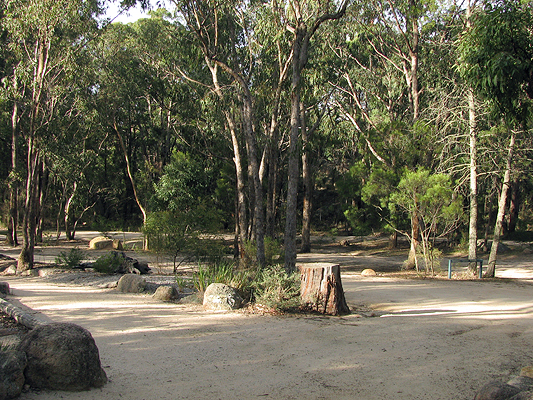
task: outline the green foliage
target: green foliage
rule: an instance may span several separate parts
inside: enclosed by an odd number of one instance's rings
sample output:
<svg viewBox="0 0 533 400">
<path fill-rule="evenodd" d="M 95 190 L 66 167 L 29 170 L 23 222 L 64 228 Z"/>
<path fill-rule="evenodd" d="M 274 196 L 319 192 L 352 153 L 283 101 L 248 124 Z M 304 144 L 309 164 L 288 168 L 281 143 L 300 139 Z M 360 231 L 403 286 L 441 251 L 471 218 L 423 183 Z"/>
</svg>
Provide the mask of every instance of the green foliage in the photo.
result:
<svg viewBox="0 0 533 400">
<path fill-rule="evenodd" d="M 434 174 L 423 168 L 416 171 L 406 170 L 398 185 L 397 191 L 391 195 L 389 206 L 393 213 L 398 209 L 406 211 L 411 218 L 417 218 L 420 229 L 420 236 L 422 240 L 422 250 L 424 258 L 426 272 L 433 273 L 435 264 L 433 253 L 435 239 L 451 232 L 455 227 L 462 213 L 462 199 L 453 192 L 450 176 L 443 174 Z"/>
<path fill-rule="evenodd" d="M 520 122 L 524 120 L 528 105 L 527 97 L 533 98 L 533 36 L 530 29 L 533 24 L 533 14 L 530 4 L 524 3 L 518 0 L 503 0 L 495 2 L 487 2 L 485 9 L 474 16 L 472 26 L 461 39 L 459 46 L 459 69 L 462 75 L 477 92 L 493 103 L 495 111 L 503 114 L 509 120 Z"/>
<path fill-rule="evenodd" d="M 123 266 L 126 261 L 123 257 L 119 255 L 115 252 L 110 252 L 104 255 L 103 255 L 96 260 L 91 266 L 98 272 L 108 274 L 113 274 L 118 269 Z"/>
<path fill-rule="evenodd" d="M 216 263 L 204 265 L 206 264 L 199 265 L 198 269 L 193 275 L 193 284 L 195 289 L 203 293 L 210 284 L 215 283 L 222 283 L 232 287 L 238 291 L 244 299 L 249 299 L 251 294 L 252 285 L 255 275 L 255 271 L 251 269 L 243 270 L 238 270 L 233 262 L 225 261 L 223 260 Z"/>
<path fill-rule="evenodd" d="M 170 254 L 173 258 L 175 273 L 177 266 L 177 260 L 180 255 L 183 255 L 183 259 L 190 258 L 206 261 L 212 261 L 218 259 L 223 256 L 224 248 L 212 237 L 202 237 L 202 235 L 208 233 L 213 230 L 212 226 L 216 224 L 216 219 L 217 215 L 216 210 L 210 209 L 206 210 L 200 205 L 196 210 L 192 210 L 185 212 L 179 210 L 154 212 L 149 214 L 146 222 L 143 228 L 143 232 L 148 242 L 148 249 L 157 253 Z"/>
<path fill-rule="evenodd" d="M 55 260 L 56 264 L 60 266 L 65 268 L 72 269 L 78 267 L 82 261 L 87 257 L 86 253 L 77 247 L 71 249 L 67 252 L 63 251 L 59 253 Z"/>
<path fill-rule="evenodd" d="M 300 304 L 300 272 L 295 272 L 288 275 L 282 265 L 275 265 L 266 268 L 263 270 L 254 284 L 255 292 L 255 302 L 273 309 L 282 311 L 297 308 Z"/>
<path fill-rule="evenodd" d="M 279 240 L 270 238 L 271 237 L 265 237 L 264 241 L 265 253 L 265 257 L 266 265 L 272 265 L 276 263 L 282 262 L 284 258 L 283 246 Z M 244 253 L 241 259 L 241 267 L 245 268 L 253 268 L 257 267 L 257 249 L 255 241 L 248 241 L 244 243 Z"/>
</svg>

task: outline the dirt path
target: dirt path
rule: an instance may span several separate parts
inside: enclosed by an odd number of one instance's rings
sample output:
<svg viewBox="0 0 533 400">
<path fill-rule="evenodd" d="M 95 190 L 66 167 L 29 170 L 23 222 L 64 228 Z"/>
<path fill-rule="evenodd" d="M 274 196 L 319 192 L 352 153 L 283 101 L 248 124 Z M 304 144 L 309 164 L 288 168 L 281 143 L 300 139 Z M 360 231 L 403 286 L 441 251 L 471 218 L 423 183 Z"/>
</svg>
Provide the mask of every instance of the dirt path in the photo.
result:
<svg viewBox="0 0 533 400">
<path fill-rule="evenodd" d="M 49 392 L 23 394 L 21 400 L 77 399 L 81 400 L 122 399 L 226 399 L 230 398 L 307 399 L 472 399 L 476 390 L 491 379 L 505 380 L 518 373 L 521 367 L 533 364 L 533 283 L 528 279 L 533 269 L 528 259 L 512 260 L 501 271 L 511 271 L 519 280 L 474 281 L 401 279 L 381 276 L 366 279 L 352 269 L 381 264 L 381 258 L 362 259 L 352 254 L 356 265 L 342 276 L 348 304 L 355 312 L 345 317 L 297 316 L 262 316 L 241 313 L 211 314 L 194 305 L 160 303 L 147 296 L 123 294 L 111 290 L 77 286 L 60 286 L 48 283 L 42 278 L 7 278 L 16 299 L 51 320 L 76 323 L 88 329 L 94 336 L 110 382 L 101 389 L 81 393 Z M 308 255 L 324 262 L 348 255 L 325 251 Z"/>
<path fill-rule="evenodd" d="M 9 282 L 17 299 L 52 320 L 77 323 L 91 331 L 100 350 L 101 359 L 110 380 L 104 388 L 82 393 L 49 392 L 23 394 L 21 400 L 76 399 L 215 399 L 264 397 L 277 399 L 471 399 L 477 389 L 492 378 L 506 379 L 526 365 L 533 364 L 533 300 L 531 283 L 513 282 L 410 281 L 385 278 L 364 279 L 355 275 L 344 275 L 343 280 L 348 302 L 353 310 L 359 305 L 374 308 L 375 317 L 354 314 L 340 318 L 312 316 L 282 317 L 247 315 L 242 313 L 214 314 L 204 312 L 196 306 L 159 303 L 146 296 L 121 294 L 110 290 L 45 284 L 37 278 L 11 278 Z"/>
</svg>

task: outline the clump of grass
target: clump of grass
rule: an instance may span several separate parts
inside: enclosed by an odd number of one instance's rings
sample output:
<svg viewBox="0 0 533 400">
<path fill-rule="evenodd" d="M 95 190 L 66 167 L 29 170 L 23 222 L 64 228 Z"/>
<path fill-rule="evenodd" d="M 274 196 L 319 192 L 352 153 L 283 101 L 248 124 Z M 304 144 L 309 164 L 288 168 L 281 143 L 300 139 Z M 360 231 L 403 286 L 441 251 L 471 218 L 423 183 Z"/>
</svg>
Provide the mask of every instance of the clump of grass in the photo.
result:
<svg viewBox="0 0 533 400">
<path fill-rule="evenodd" d="M 64 268 L 72 269 L 79 267 L 81 262 L 86 258 L 86 253 L 77 247 L 71 249 L 67 252 L 63 251 L 59 253 L 59 254 L 55 259 L 56 264 Z"/>
<path fill-rule="evenodd" d="M 300 307 L 300 276 L 297 272 L 288 275 L 282 265 L 275 265 L 266 268 L 260 273 L 257 279 L 254 283 L 255 295 L 255 302 L 272 309 L 280 311 L 284 311 Z"/>
</svg>

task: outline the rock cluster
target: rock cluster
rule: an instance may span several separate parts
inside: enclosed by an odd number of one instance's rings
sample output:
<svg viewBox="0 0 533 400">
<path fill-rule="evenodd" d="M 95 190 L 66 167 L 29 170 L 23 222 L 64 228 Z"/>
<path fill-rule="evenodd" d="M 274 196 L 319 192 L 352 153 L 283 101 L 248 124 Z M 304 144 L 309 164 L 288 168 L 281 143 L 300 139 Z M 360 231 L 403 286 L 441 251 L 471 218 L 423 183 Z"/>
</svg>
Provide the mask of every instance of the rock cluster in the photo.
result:
<svg viewBox="0 0 533 400">
<path fill-rule="evenodd" d="M 506 383 L 498 381 L 493 381 L 488 383 L 479 390 L 476 394 L 474 400 L 533 400 L 533 367 L 524 367 L 521 371 L 520 376 L 514 377 Z"/>
</svg>

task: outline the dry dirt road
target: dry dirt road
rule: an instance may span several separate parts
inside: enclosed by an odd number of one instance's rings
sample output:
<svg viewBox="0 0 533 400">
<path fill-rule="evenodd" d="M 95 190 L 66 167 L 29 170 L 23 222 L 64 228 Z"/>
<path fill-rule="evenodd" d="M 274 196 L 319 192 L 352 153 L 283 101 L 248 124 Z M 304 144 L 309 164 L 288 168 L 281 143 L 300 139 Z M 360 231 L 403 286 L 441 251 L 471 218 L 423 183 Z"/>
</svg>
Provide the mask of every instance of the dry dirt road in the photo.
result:
<svg viewBox="0 0 533 400">
<path fill-rule="evenodd" d="M 42 278 L 5 278 L 13 290 L 13 299 L 31 308 L 43 318 L 59 322 L 72 322 L 87 328 L 95 338 L 103 365 L 110 380 L 103 388 L 80 393 L 52 392 L 24 393 L 21 400 L 77 399 L 81 400 L 120 399 L 302 399 L 472 399 L 479 388 L 492 379 L 506 380 L 527 365 L 533 365 L 533 262 L 526 257 L 509 258 L 498 272 L 512 278 L 478 281 L 407 279 L 393 276 L 361 277 L 358 267 L 373 265 L 391 268 L 385 255 L 346 254 L 325 249 L 323 253 L 312 253 L 298 262 L 313 261 L 350 263 L 342 277 L 348 303 L 354 312 L 344 317 L 325 317 L 312 315 L 268 316 L 242 313 L 209 313 L 194 305 L 157 302 L 148 296 L 124 294 L 108 289 L 53 284 Z"/>
</svg>

